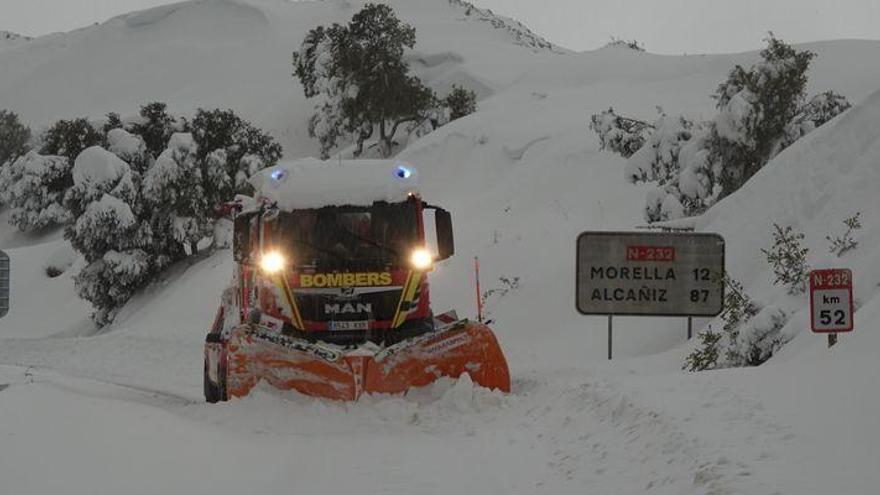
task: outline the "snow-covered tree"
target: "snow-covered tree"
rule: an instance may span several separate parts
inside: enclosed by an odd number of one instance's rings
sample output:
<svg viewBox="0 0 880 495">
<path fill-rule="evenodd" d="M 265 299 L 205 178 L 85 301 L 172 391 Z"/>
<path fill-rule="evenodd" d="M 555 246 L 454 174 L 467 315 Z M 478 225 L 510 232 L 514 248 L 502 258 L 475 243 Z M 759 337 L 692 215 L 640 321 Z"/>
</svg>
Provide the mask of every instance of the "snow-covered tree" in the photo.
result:
<svg viewBox="0 0 880 495">
<path fill-rule="evenodd" d="M 143 107 L 140 122 L 125 125 L 121 118 L 110 116 L 103 141 L 107 149 L 97 145 L 84 149 L 66 171 L 70 185 L 64 193 L 63 211 L 71 221 L 65 229 L 65 236 L 88 263 L 75 278 L 77 292 L 95 307 L 94 320 L 102 326 L 111 322 L 120 308 L 139 290 L 151 282 L 168 266 L 198 251 L 200 241 L 210 239 L 217 231 L 214 207 L 241 192 L 250 192 L 249 178 L 260 169 L 272 164 L 281 157 L 281 148 L 271 137 L 229 111 L 199 111 L 191 126 L 193 133 L 168 133 L 169 129 L 183 127 L 183 119 L 171 119 L 162 103 Z M 6 181 L 18 186 L 27 183 L 27 171 L 37 167 L 23 160 L 16 160 L 16 166 L 0 173 L 0 186 Z M 58 168 L 69 163 L 65 157 L 48 157 Z M 162 142 L 163 149 L 154 158 L 147 137 L 157 146 Z M 46 181 L 56 176 L 44 171 L 37 175 Z"/>
<path fill-rule="evenodd" d="M 827 91 L 814 96 L 802 107 L 797 115 L 786 125 L 785 134 L 779 145 L 780 150 L 785 148 L 794 142 L 852 107 L 847 98 L 832 91 Z"/>
<path fill-rule="evenodd" d="M 361 11 L 357 12 L 346 26 L 335 24 L 329 27 L 318 26 L 310 31 L 293 57 L 295 73 L 302 84 L 305 96 L 309 98 L 318 97 L 315 114 L 309 121 L 310 134 L 321 142 L 322 155 L 326 157 L 343 136 L 353 136 L 361 151 L 364 142 L 372 137 L 377 129 L 382 154 L 389 157 L 394 145 L 394 136 L 401 125 L 425 120 L 424 113 L 435 106 L 436 96 L 417 77 L 410 75 L 408 65 L 403 59 L 405 49 L 415 47 L 415 29 L 397 18 L 390 6 L 382 4 L 367 4 Z"/>
<path fill-rule="evenodd" d="M 143 140 L 149 153 L 155 158 L 164 151 L 171 136 L 179 128 L 175 118 L 167 112 L 167 104 L 160 102 L 154 102 L 141 107 L 140 112 L 141 121 L 134 123 L 131 127 L 131 132 L 140 136 Z"/>
<path fill-rule="evenodd" d="M 236 194 L 248 194 L 252 192 L 248 179 L 258 170 L 275 164 L 282 154 L 282 148 L 272 137 L 238 116 L 231 110 L 204 110 L 200 109 L 190 125 L 195 146 L 196 159 L 201 169 L 205 199 L 212 208 L 226 201 L 232 200 Z"/>
<path fill-rule="evenodd" d="M 71 120 L 59 120 L 48 129 L 41 137 L 41 143 L 40 154 L 46 155 L 65 156 L 72 167 L 75 160 L 82 151 L 89 147 L 102 144 L 104 139 L 103 133 L 97 129 L 84 117 Z M 67 177 L 64 189 L 69 188 L 72 184 L 72 179 Z"/>
<path fill-rule="evenodd" d="M 213 223 L 203 185 L 202 171 L 197 161 L 197 146 L 190 134 L 178 133 L 171 137 L 168 148 L 162 153 L 144 177 L 143 196 L 148 205 L 150 222 L 155 235 L 152 247 L 153 251 L 169 260 L 173 260 L 185 256 L 185 247 L 189 247 L 191 253 L 196 252 L 198 242 L 211 234 Z M 224 163 L 218 163 L 211 166 L 210 170 L 222 170 Z"/>
<path fill-rule="evenodd" d="M 91 302 L 96 310 L 91 317 L 100 326 L 104 326 L 112 322 L 118 312 L 131 297 L 155 276 L 151 266 L 150 255 L 141 249 L 134 248 L 123 251 L 110 250 L 106 252 L 102 258 L 84 267 L 75 277 L 76 289 L 80 297 Z M 97 208 L 94 214 L 99 214 Z M 112 215 L 108 210 L 107 214 Z"/>
<path fill-rule="evenodd" d="M 118 249 L 126 240 L 121 237 L 129 234 L 123 229 L 115 228 L 111 231 L 106 228 L 106 224 L 111 221 L 105 213 L 110 211 L 118 225 L 128 228 L 133 227 L 137 222 L 136 213 L 142 210 L 140 205 L 138 176 L 133 172 L 128 164 L 114 154 L 98 146 L 94 146 L 85 150 L 77 157 L 72 172 L 74 184 L 67 193 L 64 199 L 64 206 L 75 221 L 66 227 L 65 236 L 76 250 L 81 253 L 88 263 L 100 258 L 110 249 Z M 87 218 L 89 210 L 94 214 Z M 125 208 L 118 205 L 121 201 Z M 101 206 L 94 206 L 101 202 Z"/>
<path fill-rule="evenodd" d="M 133 171 L 139 174 L 145 173 L 152 160 L 150 153 L 143 138 L 140 136 L 130 133 L 122 128 L 113 128 L 108 131 L 106 136 L 107 150 L 114 154 L 132 167 Z"/>
<path fill-rule="evenodd" d="M 0 109 L 0 168 L 9 162 L 22 155 L 28 150 L 28 146 L 31 136 L 31 132 L 29 128 L 21 123 L 18 115 L 11 111 Z"/>
<path fill-rule="evenodd" d="M 635 119 L 620 116 L 615 113 L 612 107 L 608 110 L 591 116 L 590 129 L 598 134 L 600 143 L 600 150 L 608 150 L 621 155 L 625 158 L 629 158 L 644 145 L 653 128 L 649 123 Z"/>
<path fill-rule="evenodd" d="M 693 122 L 681 116 L 673 117 L 662 115 L 651 127 L 655 130 L 647 138 L 643 145 L 633 154 L 628 159 L 625 168 L 625 176 L 627 181 L 631 183 L 648 182 L 655 182 L 662 186 L 675 179 L 680 171 L 679 155 L 681 146 L 692 138 Z"/>
<path fill-rule="evenodd" d="M 714 94 L 719 114 L 707 122 L 693 122 L 684 117 L 663 116 L 652 125 L 638 120 L 619 116 L 612 109 L 592 116 L 590 126 L 599 136 L 601 149 L 608 149 L 626 157 L 625 178 L 631 183 L 646 182 L 658 184 L 647 193 L 644 215 L 647 221 L 653 222 L 700 214 L 723 197 L 732 193 L 784 148 L 850 107 L 846 98 L 831 91 L 820 94 L 804 103 L 806 72 L 814 55 L 809 52 L 799 52 L 771 36 L 759 62 L 748 69 L 736 65 Z"/>
<path fill-rule="evenodd" d="M 104 133 L 106 134 L 110 131 L 114 129 L 124 129 L 124 124 L 119 114 L 115 112 L 111 112 L 106 115 L 106 119 L 102 127 Z"/>
<path fill-rule="evenodd" d="M 64 196 L 73 183 L 71 173 L 74 159 L 83 149 L 103 141 L 104 136 L 85 119 L 76 119 L 70 121 L 62 120 L 53 125 L 41 138 L 42 143 L 39 153 L 32 151 L 16 160 L 0 171 L 0 201 L 13 207 L 9 222 L 23 231 L 31 231 L 65 223 L 72 218 L 63 206 Z"/>
<path fill-rule="evenodd" d="M 772 35 L 767 39 L 768 45 L 761 53 L 761 60 L 748 69 L 738 65 L 731 70 L 726 81 L 721 83 L 713 96 L 719 113 L 714 120 L 710 145 L 713 160 L 723 163 L 721 178 L 722 196 L 728 195 L 740 187 L 781 150 L 780 143 L 784 141 L 787 128 L 803 106 L 809 66 L 815 54 L 808 51 L 798 51 Z"/>
<path fill-rule="evenodd" d="M 0 201 L 11 207 L 10 223 L 22 231 L 32 231 L 55 225 L 65 224 L 70 218 L 62 203 L 66 185 L 70 175 L 70 163 L 66 157 L 56 156 L 45 156 L 31 151 L 0 170 Z"/>
<path fill-rule="evenodd" d="M 144 213 L 138 190 L 137 176 L 125 162 L 111 152 L 97 146 L 87 149 L 77 157 L 72 173 L 74 184 L 65 198 L 65 205 L 76 220 L 65 229 L 65 236 L 88 263 L 74 279 L 79 296 L 90 301 L 95 308 L 93 319 L 102 326 L 112 321 L 116 313 L 132 295 L 155 275 L 157 269 L 148 250 L 153 241 L 150 226 L 137 217 Z"/>
<path fill-rule="evenodd" d="M 639 52 L 645 52 L 644 44 L 639 43 L 636 39 L 631 40 L 627 40 L 619 38 L 612 36 L 610 42 L 605 46 L 614 47 L 618 47 L 627 48 Z"/>
<path fill-rule="evenodd" d="M 477 110 L 476 93 L 460 86 L 453 85 L 452 90 L 443 100 L 444 106 L 448 108 L 450 121 L 469 115 Z"/>
</svg>

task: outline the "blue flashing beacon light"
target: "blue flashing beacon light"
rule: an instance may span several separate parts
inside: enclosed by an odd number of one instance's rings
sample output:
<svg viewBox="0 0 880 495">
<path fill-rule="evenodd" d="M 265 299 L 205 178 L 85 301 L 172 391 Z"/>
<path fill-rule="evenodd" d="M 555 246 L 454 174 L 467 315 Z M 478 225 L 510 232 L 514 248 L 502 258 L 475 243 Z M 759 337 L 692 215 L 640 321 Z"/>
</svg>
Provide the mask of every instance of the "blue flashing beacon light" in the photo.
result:
<svg viewBox="0 0 880 495">
<path fill-rule="evenodd" d="M 275 181 L 279 181 L 283 180 L 286 176 L 286 172 L 284 169 L 280 168 L 275 168 L 277 169 L 272 170 L 270 174 L 270 177 Z"/>
<path fill-rule="evenodd" d="M 403 165 L 399 165 L 396 168 L 394 173 L 397 178 L 402 179 L 409 179 L 413 174 L 413 170 Z"/>
</svg>

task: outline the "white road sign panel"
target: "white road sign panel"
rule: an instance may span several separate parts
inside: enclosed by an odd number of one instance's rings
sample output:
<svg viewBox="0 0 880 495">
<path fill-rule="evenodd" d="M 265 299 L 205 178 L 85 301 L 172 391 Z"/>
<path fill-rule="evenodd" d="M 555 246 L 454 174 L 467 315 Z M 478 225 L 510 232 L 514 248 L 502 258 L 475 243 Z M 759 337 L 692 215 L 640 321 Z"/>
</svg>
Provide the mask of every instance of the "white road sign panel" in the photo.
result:
<svg viewBox="0 0 880 495">
<path fill-rule="evenodd" d="M 678 316 L 715 316 L 723 310 L 724 240 L 718 234 L 692 233 L 584 232 L 577 238 L 576 301 L 578 311 L 584 314 Z"/>
</svg>

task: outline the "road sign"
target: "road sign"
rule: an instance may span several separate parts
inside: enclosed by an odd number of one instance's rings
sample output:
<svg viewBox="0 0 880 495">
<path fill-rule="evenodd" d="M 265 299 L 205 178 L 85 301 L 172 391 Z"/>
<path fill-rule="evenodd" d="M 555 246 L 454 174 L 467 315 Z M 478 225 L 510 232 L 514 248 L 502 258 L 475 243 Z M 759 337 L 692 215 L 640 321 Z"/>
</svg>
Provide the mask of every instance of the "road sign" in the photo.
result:
<svg viewBox="0 0 880 495">
<path fill-rule="evenodd" d="M 0 319 L 7 314 L 9 310 L 10 292 L 10 260 L 7 254 L 0 249 Z"/>
<path fill-rule="evenodd" d="M 852 331 L 854 326 L 853 321 L 854 311 L 852 289 L 852 272 L 848 269 L 823 269 L 810 272 L 810 298 L 812 331 L 816 333 L 835 333 Z"/>
<path fill-rule="evenodd" d="M 595 315 L 699 316 L 715 316 L 723 310 L 724 240 L 718 234 L 702 233 L 583 232 L 577 239 L 576 305 L 579 313 Z"/>
</svg>

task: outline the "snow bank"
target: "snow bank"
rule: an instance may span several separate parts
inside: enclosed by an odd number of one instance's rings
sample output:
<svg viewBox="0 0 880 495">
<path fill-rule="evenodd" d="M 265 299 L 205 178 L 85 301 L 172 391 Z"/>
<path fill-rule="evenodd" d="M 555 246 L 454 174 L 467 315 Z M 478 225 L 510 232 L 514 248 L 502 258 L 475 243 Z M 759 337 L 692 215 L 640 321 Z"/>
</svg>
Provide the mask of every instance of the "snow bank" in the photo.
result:
<svg viewBox="0 0 880 495">
<path fill-rule="evenodd" d="M 262 170 L 251 179 L 258 196 L 277 203 L 280 208 L 285 210 L 315 208 L 330 205 L 368 206 L 377 201 L 398 202 L 404 201 L 410 195 L 418 192 L 418 174 L 415 168 L 403 162 L 392 160 L 365 160 L 323 161 L 312 158 L 280 163 L 274 167 Z"/>
</svg>

